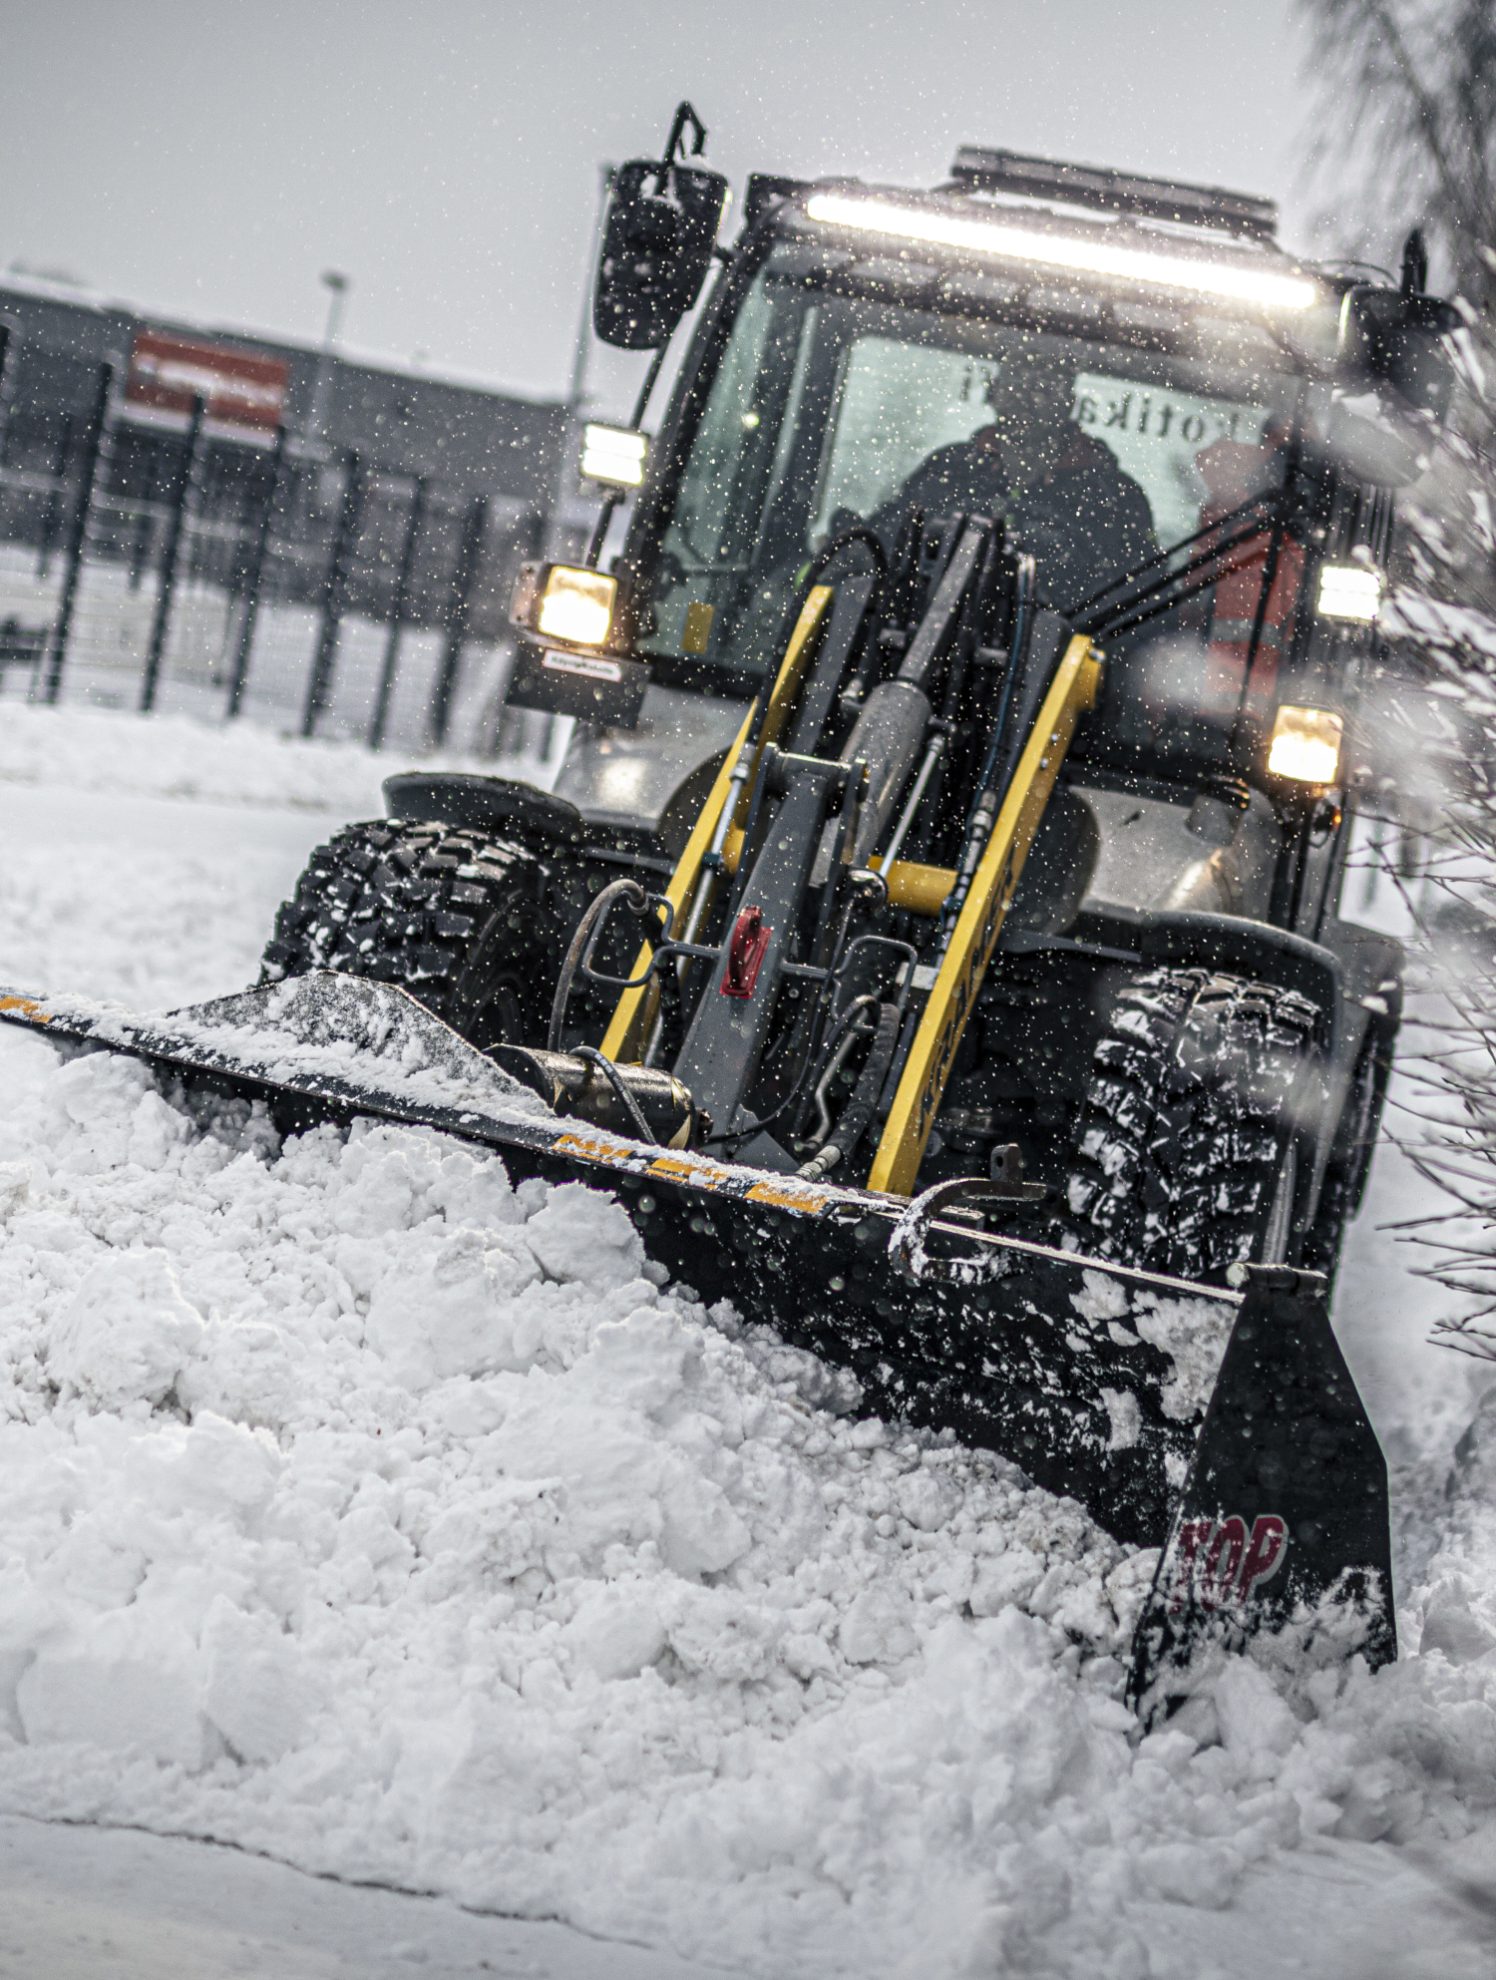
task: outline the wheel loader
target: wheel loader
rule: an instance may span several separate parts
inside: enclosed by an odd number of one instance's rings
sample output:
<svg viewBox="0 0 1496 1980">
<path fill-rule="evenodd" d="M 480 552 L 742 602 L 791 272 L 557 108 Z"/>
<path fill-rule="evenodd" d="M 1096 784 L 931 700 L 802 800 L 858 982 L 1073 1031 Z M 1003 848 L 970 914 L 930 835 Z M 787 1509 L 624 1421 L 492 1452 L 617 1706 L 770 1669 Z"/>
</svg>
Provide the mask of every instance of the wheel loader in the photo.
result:
<svg viewBox="0 0 1496 1980">
<path fill-rule="evenodd" d="M 651 357 L 630 427 L 587 426 L 583 470 L 606 492 L 587 553 L 520 573 L 511 702 L 563 719 L 570 734 L 553 784 L 415 770 L 388 779 L 386 818 L 350 825 L 316 853 L 275 925 L 260 987 L 160 1019 L 12 992 L 0 1014 L 71 1043 L 134 1051 L 186 1085 L 261 1096 L 284 1126 L 360 1116 L 421 1121 L 497 1149 L 514 1170 L 610 1188 L 681 1283 L 854 1372 L 863 1404 L 989 1447 L 1160 1559 L 1135 1646 L 1131 1694 L 1146 1710 L 1177 1692 L 1199 1647 L 1276 1631 L 1378 1662 L 1394 1654 L 1385 1464 L 1328 1321 L 1328 1288 L 1375 1142 L 1400 1006 L 1400 948 L 1340 914 L 1381 658 L 1375 624 L 1401 486 L 1448 407 L 1450 307 L 1430 296 L 1416 239 L 1395 289 L 1305 265 L 1277 246 L 1272 205 L 1249 196 L 970 147 L 933 191 L 754 175 L 730 246 L 725 181 L 700 161 L 705 131 L 683 104 L 662 154 L 614 173 L 593 302 L 598 336 Z M 695 320 L 653 435 L 643 425 L 677 328 Z"/>
</svg>

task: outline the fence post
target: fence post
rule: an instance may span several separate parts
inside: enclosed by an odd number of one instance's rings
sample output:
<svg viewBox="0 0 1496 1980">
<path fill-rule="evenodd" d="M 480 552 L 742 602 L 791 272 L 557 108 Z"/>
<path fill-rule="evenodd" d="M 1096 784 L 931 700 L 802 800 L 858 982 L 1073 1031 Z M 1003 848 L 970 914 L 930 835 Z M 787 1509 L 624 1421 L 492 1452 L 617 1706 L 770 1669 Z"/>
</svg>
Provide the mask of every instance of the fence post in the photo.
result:
<svg viewBox="0 0 1496 1980">
<path fill-rule="evenodd" d="M 37 565 L 35 576 L 38 583 L 44 583 L 49 575 L 51 558 L 57 533 L 58 491 L 55 487 L 49 490 L 44 505 L 36 551 Z"/>
<path fill-rule="evenodd" d="M 89 521 L 98 479 L 108 451 L 108 419 L 115 374 L 113 365 L 106 363 L 100 367 L 98 388 L 87 431 L 84 461 L 65 557 L 64 575 L 57 616 L 52 631 L 42 683 L 42 698 L 48 705 L 57 703 L 69 644 Z"/>
<path fill-rule="evenodd" d="M 196 491 L 202 430 L 206 407 L 204 396 L 194 395 L 184 466 L 170 520 L 139 703 L 140 712 L 151 712 L 154 708 L 177 583 L 180 554 L 186 519 Z"/>
<path fill-rule="evenodd" d="M 11 330 L 8 324 L 0 320 L 0 464 L 4 461 L 7 443 L 13 381 L 8 362 L 10 351 Z"/>
<path fill-rule="evenodd" d="M 256 627 L 265 566 L 281 489 L 282 476 L 288 441 L 288 428 L 283 422 L 279 427 L 274 445 L 269 483 L 259 519 L 250 561 L 244 575 L 243 598 L 226 711 L 227 718 L 238 717 L 242 708 Z"/>
<path fill-rule="evenodd" d="M 151 510 L 148 496 L 142 503 L 136 518 L 130 552 L 128 580 L 130 591 L 139 591 L 149 559 L 150 545 L 153 532 Z"/>
<path fill-rule="evenodd" d="M 345 483 L 324 594 L 323 616 L 303 714 L 301 733 L 306 738 L 313 736 L 319 715 L 325 711 L 336 663 L 340 624 L 346 605 L 350 569 L 357 538 L 362 502 L 362 472 L 357 455 L 350 450 L 345 456 Z"/>
<path fill-rule="evenodd" d="M 429 725 L 431 743 L 438 747 L 446 742 L 451 709 L 469 617 L 471 599 L 480 563 L 489 507 L 487 497 L 478 496 L 469 505 L 447 608 L 447 637 L 431 703 Z"/>
<path fill-rule="evenodd" d="M 11 339 L 10 325 L 0 320 L 0 469 L 4 466 L 8 443 L 9 428 L 14 388 L 14 373 L 9 363 Z M 5 489 L 0 485 L 0 530 L 8 541 L 6 509 L 8 505 Z"/>
<path fill-rule="evenodd" d="M 377 750 L 383 746 L 397 669 L 399 644 L 407 612 L 415 555 L 427 497 L 427 479 L 418 476 L 413 483 L 410 509 L 403 542 L 389 629 L 368 740 L 369 748 Z"/>
<path fill-rule="evenodd" d="M 489 756 L 496 757 L 509 753 L 522 739 L 532 718 L 528 711 L 514 708 L 509 702 L 508 689 L 513 677 L 515 650 L 511 639 L 508 667 L 504 676 L 502 689 L 496 699 L 495 718 Z M 521 563 L 541 557 L 545 542 L 546 518 L 543 512 L 531 509 L 523 513 L 516 523 L 509 548 L 508 557 L 511 571 L 516 571 Z M 540 729 L 543 739 L 542 754 L 547 752 L 554 718 L 545 716 L 540 718 Z"/>
</svg>

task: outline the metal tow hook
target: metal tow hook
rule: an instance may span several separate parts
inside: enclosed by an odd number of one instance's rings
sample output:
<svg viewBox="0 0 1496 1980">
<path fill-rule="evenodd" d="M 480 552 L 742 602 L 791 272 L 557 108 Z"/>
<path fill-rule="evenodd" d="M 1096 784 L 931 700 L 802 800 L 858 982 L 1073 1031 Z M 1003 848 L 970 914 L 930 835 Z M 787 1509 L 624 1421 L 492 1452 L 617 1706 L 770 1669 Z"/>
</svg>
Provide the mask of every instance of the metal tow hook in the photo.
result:
<svg viewBox="0 0 1496 1980">
<path fill-rule="evenodd" d="M 930 1256 L 926 1241 L 937 1214 L 958 1204 L 991 1201 L 1018 1203 L 1035 1201 L 1047 1193 L 1043 1185 L 1023 1181 L 1021 1155 L 1017 1144 L 1007 1144 L 993 1150 L 991 1177 L 956 1178 L 934 1185 L 911 1200 L 894 1225 L 888 1244 L 888 1259 L 903 1276 L 916 1283 L 935 1283 L 969 1287 L 991 1282 L 1003 1276 L 1008 1268 L 1008 1255 L 994 1247 L 988 1254 L 953 1258 Z"/>
</svg>

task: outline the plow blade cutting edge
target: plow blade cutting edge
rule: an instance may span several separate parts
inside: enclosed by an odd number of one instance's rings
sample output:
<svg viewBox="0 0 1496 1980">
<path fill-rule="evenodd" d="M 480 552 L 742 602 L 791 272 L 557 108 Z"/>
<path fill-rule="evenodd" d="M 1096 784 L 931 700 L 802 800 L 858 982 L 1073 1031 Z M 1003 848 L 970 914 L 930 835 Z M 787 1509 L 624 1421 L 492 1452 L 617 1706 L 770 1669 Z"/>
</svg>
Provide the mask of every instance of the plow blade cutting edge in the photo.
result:
<svg viewBox="0 0 1496 1980">
<path fill-rule="evenodd" d="M 1248 1267 L 1240 1293 L 1163 1278 L 991 1232 L 944 1211 L 951 1186 L 909 1202 L 659 1148 L 561 1117 L 397 987 L 321 972 L 152 1018 L 89 1002 L 0 992 L 0 1018 L 68 1047 L 115 1049 L 143 1060 L 192 1095 L 262 1099 L 283 1131 L 362 1117 L 430 1127 L 500 1152 L 514 1175 L 581 1181 L 616 1192 L 658 1262 L 707 1301 L 729 1300 L 740 1316 L 855 1373 L 865 1410 L 944 1430 L 1013 1461 L 1040 1486 L 1075 1498 L 1122 1543 L 1163 1550 L 1136 1633 L 1129 1695 L 1147 1711 L 1186 1685 L 1185 1669 L 1205 1639 L 1232 1646 L 1259 1632 L 1291 1628 L 1337 1657 L 1356 1649 L 1375 1665 L 1394 1656 L 1386 1464 L 1328 1320 L 1324 1280 L 1288 1267 Z"/>
</svg>

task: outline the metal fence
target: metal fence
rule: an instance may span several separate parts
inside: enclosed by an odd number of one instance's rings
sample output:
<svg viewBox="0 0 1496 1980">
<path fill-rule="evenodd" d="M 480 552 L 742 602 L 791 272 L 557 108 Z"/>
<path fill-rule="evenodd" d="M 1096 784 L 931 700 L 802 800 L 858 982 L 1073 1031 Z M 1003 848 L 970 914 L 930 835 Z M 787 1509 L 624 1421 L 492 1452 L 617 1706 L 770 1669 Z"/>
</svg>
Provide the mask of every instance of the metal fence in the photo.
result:
<svg viewBox="0 0 1496 1980">
<path fill-rule="evenodd" d="M 98 366 L 87 415 L 16 409 L 5 402 L 5 331 L 0 325 L 0 694 L 221 715 L 406 748 L 449 743 L 484 752 L 499 746 L 504 685 L 513 654 L 504 615 L 518 562 L 539 551 L 543 514 L 518 500 L 446 490 L 437 479 L 349 452 L 327 453 L 282 430 L 259 437 L 225 431 L 206 420 L 201 399 L 188 420 L 145 420 L 122 404 L 116 366 Z"/>
</svg>

